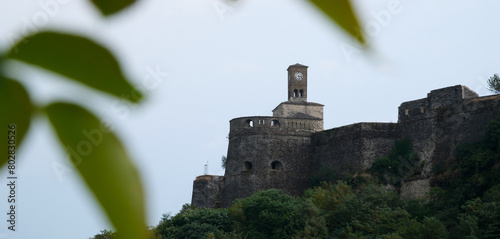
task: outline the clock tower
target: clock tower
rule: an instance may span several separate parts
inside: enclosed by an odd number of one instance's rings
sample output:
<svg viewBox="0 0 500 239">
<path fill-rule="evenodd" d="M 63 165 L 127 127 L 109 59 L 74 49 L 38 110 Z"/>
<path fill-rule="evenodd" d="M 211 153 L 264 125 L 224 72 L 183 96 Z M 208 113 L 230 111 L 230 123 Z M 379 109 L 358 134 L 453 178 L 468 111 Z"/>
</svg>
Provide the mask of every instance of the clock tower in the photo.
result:
<svg viewBox="0 0 500 239">
<path fill-rule="evenodd" d="M 290 65 L 287 70 L 288 72 L 288 100 L 294 102 L 307 102 L 307 70 L 308 66 L 303 65 L 296 63 L 298 64 Z"/>
<path fill-rule="evenodd" d="M 297 63 L 288 67 L 288 100 L 279 104 L 273 111 L 273 117 L 279 117 L 301 119 L 314 119 L 321 120 L 320 127 L 316 128 L 323 130 L 323 105 L 316 103 L 307 101 L 307 85 L 308 77 L 307 72 L 308 66 L 302 65 Z"/>
</svg>

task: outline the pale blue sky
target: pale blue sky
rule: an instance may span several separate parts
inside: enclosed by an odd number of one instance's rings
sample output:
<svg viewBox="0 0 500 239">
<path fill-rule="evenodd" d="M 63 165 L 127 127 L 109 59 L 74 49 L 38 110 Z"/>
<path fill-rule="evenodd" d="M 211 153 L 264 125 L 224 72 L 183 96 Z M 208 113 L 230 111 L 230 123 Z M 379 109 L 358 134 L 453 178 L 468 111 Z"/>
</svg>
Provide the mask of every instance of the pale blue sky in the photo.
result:
<svg viewBox="0 0 500 239">
<path fill-rule="evenodd" d="M 397 108 L 402 102 L 422 98 L 433 89 L 460 84 L 466 85 L 481 95 L 489 94 L 484 83 L 489 76 L 500 72 L 499 46 L 500 28 L 497 18 L 500 2 L 480 1 L 355 1 L 362 25 L 368 27 L 368 38 L 373 54 L 367 56 L 357 52 L 353 42 L 304 0 L 244 1 L 230 8 L 221 0 L 144 0 L 122 13 L 106 20 L 86 1 L 72 0 L 58 1 L 0 0 L 0 49 L 5 50 L 14 38 L 32 29 L 58 29 L 87 35 L 110 48 L 119 59 L 130 78 L 138 85 L 154 71 L 160 71 L 161 81 L 158 85 L 148 85 L 147 100 L 138 107 L 130 108 L 117 105 L 113 98 L 106 96 L 87 97 L 93 92 L 73 85 L 52 74 L 38 70 L 27 70 L 19 64 L 10 64 L 10 75 L 21 78 L 39 106 L 60 99 L 79 102 L 113 123 L 141 173 L 147 193 L 149 225 L 156 225 L 164 212 L 177 213 L 183 203 L 190 203 L 192 183 L 195 177 L 203 173 L 203 165 L 209 161 L 209 174 L 223 174 L 219 159 L 226 154 L 229 119 L 250 115 L 271 115 L 271 110 L 286 98 L 287 86 L 286 69 L 290 64 L 300 63 L 309 66 L 309 85 L 308 100 L 325 104 L 325 129 L 360 122 L 397 122 Z M 18 157 L 19 192 L 18 231 L 14 233 L 7 232 L 5 221 L 7 187 L 0 187 L 0 238 L 87 238 L 110 226 L 76 173 L 69 171 L 59 177 L 52 167 L 69 164 L 45 118 L 38 116 Z M 6 168 L 0 171 L 1 185 L 6 181 Z M 399 4 L 397 10 L 387 16 L 391 4 Z M 42 3 L 57 3 L 48 10 Z"/>
</svg>

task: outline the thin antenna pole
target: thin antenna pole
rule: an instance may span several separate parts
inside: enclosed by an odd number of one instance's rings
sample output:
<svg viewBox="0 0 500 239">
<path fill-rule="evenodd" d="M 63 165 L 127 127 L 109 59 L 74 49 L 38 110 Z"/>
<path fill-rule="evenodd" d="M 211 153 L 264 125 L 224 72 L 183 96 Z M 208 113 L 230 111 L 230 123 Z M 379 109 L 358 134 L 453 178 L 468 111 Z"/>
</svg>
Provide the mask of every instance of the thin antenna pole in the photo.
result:
<svg viewBox="0 0 500 239">
<path fill-rule="evenodd" d="M 204 175 L 208 175 L 208 160 L 207 162 L 204 166 Z"/>
</svg>

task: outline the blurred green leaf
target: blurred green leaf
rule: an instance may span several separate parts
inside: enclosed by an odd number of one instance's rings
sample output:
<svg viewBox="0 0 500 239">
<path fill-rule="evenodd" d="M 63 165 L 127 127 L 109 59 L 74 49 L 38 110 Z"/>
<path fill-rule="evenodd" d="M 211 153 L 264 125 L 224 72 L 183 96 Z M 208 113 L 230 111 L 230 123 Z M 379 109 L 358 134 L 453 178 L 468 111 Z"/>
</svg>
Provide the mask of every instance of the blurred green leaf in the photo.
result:
<svg viewBox="0 0 500 239">
<path fill-rule="evenodd" d="M 15 135 L 16 147 L 15 151 L 17 151 L 29 128 L 34 108 L 31 102 L 27 91 L 21 84 L 16 81 L 4 78 L 0 76 L 0 110 L 1 114 L 0 121 L 0 133 L 2 136 L 2 140 L 1 144 L 5 146 L 2 149 L 2 156 L 0 159 L 0 167 L 7 163 L 8 159 L 7 155 L 8 143 L 7 137 L 13 136 L 12 132 L 8 134 L 8 131 L 14 131 L 7 126 L 11 125 L 15 125 Z"/>
<path fill-rule="evenodd" d="M 96 198 L 102 206 L 108 217 L 122 238 L 138 239 L 147 238 L 145 223 L 145 210 L 142 185 L 137 171 L 119 140 L 116 136 L 91 113 L 77 105 L 65 103 L 54 103 L 47 106 L 45 110 L 64 148 L 71 157 L 71 160 Z"/>
<path fill-rule="evenodd" d="M 365 40 L 363 35 L 360 29 L 361 29 L 360 25 L 351 5 L 349 0 L 309 0 L 320 9 L 330 18 L 334 21 L 343 29 L 356 39 L 362 44 L 365 45 Z"/>
<path fill-rule="evenodd" d="M 94 88 L 131 101 L 136 103 L 142 98 L 142 94 L 131 85 L 124 76 L 117 61 L 111 53 L 104 47 L 86 38 L 72 35 L 53 32 L 40 32 L 22 39 L 15 45 L 11 49 L 7 56 L 9 58 L 18 60 L 44 68 L 70 78 Z"/>
<path fill-rule="evenodd" d="M 118 12 L 126 8 L 135 2 L 135 0 L 91 0 L 94 5 L 100 10 L 103 15 L 108 16 Z"/>
</svg>

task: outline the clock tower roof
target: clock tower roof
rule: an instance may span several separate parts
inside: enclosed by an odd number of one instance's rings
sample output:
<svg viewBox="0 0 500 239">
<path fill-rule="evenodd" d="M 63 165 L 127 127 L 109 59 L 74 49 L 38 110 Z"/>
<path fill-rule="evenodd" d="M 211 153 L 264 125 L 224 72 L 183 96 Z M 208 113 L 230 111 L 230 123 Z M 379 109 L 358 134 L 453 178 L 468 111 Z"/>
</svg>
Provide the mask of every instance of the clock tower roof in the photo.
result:
<svg viewBox="0 0 500 239">
<path fill-rule="evenodd" d="M 300 67 L 303 67 L 308 68 L 308 66 L 297 63 L 293 65 L 290 65 L 287 70 L 292 67 L 298 67 L 296 66 Z"/>
</svg>

